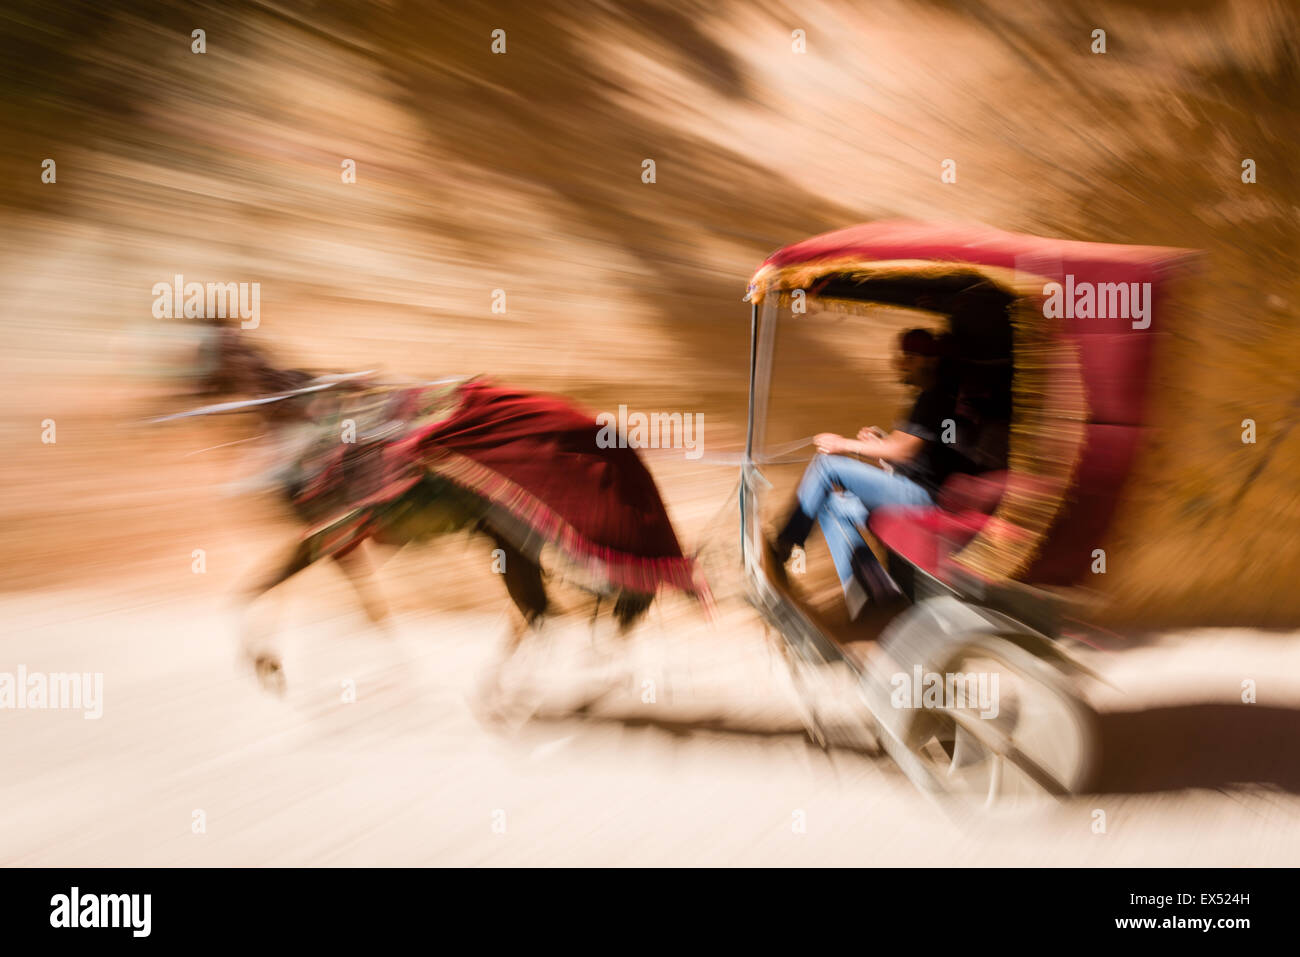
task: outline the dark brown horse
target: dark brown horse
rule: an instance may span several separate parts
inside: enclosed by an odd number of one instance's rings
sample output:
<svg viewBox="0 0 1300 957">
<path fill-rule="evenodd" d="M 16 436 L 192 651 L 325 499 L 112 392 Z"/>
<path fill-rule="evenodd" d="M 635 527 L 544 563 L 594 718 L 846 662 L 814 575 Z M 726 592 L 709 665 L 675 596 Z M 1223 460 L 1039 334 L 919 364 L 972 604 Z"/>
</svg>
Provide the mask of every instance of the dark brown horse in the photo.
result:
<svg viewBox="0 0 1300 957">
<path fill-rule="evenodd" d="M 182 415 L 245 409 L 261 416 L 283 454 L 272 480 L 304 525 L 304 532 L 282 561 L 255 582 L 248 592 L 250 602 L 322 559 L 332 559 L 354 586 L 369 617 L 377 622 L 387 615 L 366 551 L 369 542 L 398 547 L 467 528 L 493 542 L 494 564 L 519 615 L 511 628 L 503 662 L 511 656 L 527 631 L 538 626 L 551 607 L 541 560 L 542 546 L 553 546 L 563 565 L 596 597 L 596 615 L 608 598 L 621 634 L 645 614 L 661 585 L 671 585 L 707 600 L 707 590 L 680 548 L 653 480 L 634 450 L 599 447 L 596 420 L 560 399 L 460 380 L 414 385 L 383 384 L 372 375 L 326 376 L 278 366 L 230 326 L 218 326 L 204 350 L 198 384 L 200 394 L 246 397 Z M 246 631 L 243 647 L 264 686 L 283 689 L 282 661 L 268 641 L 253 641 Z"/>
</svg>

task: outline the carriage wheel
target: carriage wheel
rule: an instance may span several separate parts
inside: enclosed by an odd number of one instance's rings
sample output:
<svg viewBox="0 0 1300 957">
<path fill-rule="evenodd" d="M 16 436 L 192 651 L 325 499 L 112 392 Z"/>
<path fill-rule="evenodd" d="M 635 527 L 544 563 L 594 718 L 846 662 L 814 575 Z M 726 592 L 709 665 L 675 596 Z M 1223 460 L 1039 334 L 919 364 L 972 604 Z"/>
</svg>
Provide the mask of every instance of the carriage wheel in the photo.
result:
<svg viewBox="0 0 1300 957">
<path fill-rule="evenodd" d="M 941 673 L 984 676 L 991 693 L 996 675 L 996 715 L 991 707 L 983 715 L 978 703 L 916 710 L 903 735 L 904 745 L 923 764 L 938 791 L 988 807 L 1028 804 L 1047 795 L 1060 796 L 1086 790 L 1096 763 L 1098 744 L 1095 716 L 1076 696 L 1069 678 L 1056 667 L 1005 638 L 980 635 L 963 642 L 948 659 Z"/>
</svg>

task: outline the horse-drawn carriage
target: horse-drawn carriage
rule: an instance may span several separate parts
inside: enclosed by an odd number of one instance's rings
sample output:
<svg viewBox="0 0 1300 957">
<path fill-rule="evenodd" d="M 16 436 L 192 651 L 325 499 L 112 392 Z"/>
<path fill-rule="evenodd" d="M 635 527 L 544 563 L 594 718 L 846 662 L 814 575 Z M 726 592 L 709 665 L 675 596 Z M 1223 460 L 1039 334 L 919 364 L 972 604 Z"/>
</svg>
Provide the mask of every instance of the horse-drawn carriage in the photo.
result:
<svg viewBox="0 0 1300 957">
<path fill-rule="evenodd" d="M 839 230 L 783 248 L 769 256 L 750 281 L 751 351 L 748 434 L 740 484 L 741 546 L 749 599 L 804 664 L 840 663 L 853 670 L 880 743 L 913 782 L 930 791 L 972 793 L 990 799 L 1027 792 L 1072 793 L 1086 787 L 1099 752 L 1094 719 L 1074 686 L 1086 671 L 1056 641 L 1070 616 L 1085 616 L 1128 484 L 1150 435 L 1153 372 L 1161 343 L 1169 339 L 1175 287 L 1194 256 L 1189 251 L 1050 240 L 991 229 L 885 222 Z M 872 512 L 865 530 L 887 553 L 889 570 L 912 603 L 885 626 L 870 667 L 849 654 L 775 582 L 763 565 L 763 527 L 771 486 L 763 470 L 779 440 L 768 427 L 768 406 L 789 396 L 773 394 L 773 368 L 780 342 L 809 335 L 809 324 L 916 307 L 945 324 L 956 361 L 975 369 L 1006 368 L 1011 410 L 1006 467 L 990 473 L 953 475 L 930 507 L 883 507 Z M 974 683 L 990 679 L 998 702 L 981 710 Z M 847 343 L 854 330 L 839 329 L 840 342 Z M 863 387 L 860 382 L 839 384 L 847 392 Z"/>
<path fill-rule="evenodd" d="M 1085 788 L 1097 757 L 1095 724 L 1074 683 L 1086 672 L 1058 642 L 1066 617 L 1087 618 L 1098 572 L 1151 433 L 1154 371 L 1176 310 L 1178 281 L 1194 258 L 1190 251 L 1049 240 L 984 228 L 877 222 L 815 237 L 771 254 L 750 281 L 751 343 L 748 424 L 739 485 L 740 561 L 747 597 L 803 664 L 849 667 L 878 740 L 913 782 L 929 790 L 995 797 L 1029 791 L 1064 794 Z M 649 472 L 631 449 L 604 447 L 592 416 L 562 400 L 477 383 L 397 385 L 278 369 L 230 328 L 200 374 L 206 388 L 258 396 L 181 414 L 257 409 L 280 431 L 301 422 L 310 438 L 275 475 L 287 497 L 314 524 L 259 589 L 271 587 L 322 557 L 335 558 L 363 592 L 365 574 L 351 558 L 365 540 L 400 544 L 465 526 L 484 531 L 513 557 L 505 568 L 507 591 L 528 624 L 548 609 L 540 565 L 543 546 L 577 568 L 598 594 L 616 597 L 614 612 L 625 626 L 640 616 L 661 587 L 676 587 L 709 601 L 709 590 L 681 549 Z M 1002 468 L 949 478 L 930 507 L 877 507 L 861 532 L 878 543 L 910 604 L 883 628 L 870 667 L 848 652 L 764 570 L 764 526 L 771 484 L 764 470 L 789 450 L 768 423 L 774 397 L 809 415 L 826 411 L 809 386 L 775 395 L 774 361 L 830 316 L 872 318 L 885 309 L 942 322 L 963 381 L 1007 388 Z M 852 342 L 852 329 L 838 329 L 819 355 L 815 384 L 825 390 L 835 354 Z M 258 668 L 278 676 L 278 658 L 263 651 Z M 338 424 L 356 421 L 357 439 L 339 438 Z M 862 382 L 831 383 L 841 400 Z M 326 415 L 313 405 L 321 395 L 338 407 Z M 823 734 L 815 707 L 810 709 L 809 732 Z"/>
</svg>

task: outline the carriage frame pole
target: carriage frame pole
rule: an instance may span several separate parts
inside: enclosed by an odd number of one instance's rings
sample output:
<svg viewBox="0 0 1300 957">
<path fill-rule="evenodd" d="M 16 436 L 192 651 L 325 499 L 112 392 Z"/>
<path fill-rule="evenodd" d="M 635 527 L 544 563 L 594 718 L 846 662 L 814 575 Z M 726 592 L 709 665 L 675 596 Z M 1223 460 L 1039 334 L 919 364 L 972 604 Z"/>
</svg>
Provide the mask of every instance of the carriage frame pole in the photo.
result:
<svg viewBox="0 0 1300 957">
<path fill-rule="evenodd" d="M 758 339 L 758 302 L 751 302 L 751 338 L 747 427 L 745 452 L 742 464 L 739 488 L 740 526 L 742 563 L 748 566 L 750 558 L 749 553 L 748 531 L 749 513 L 753 503 L 750 488 L 751 475 L 753 467 L 753 449 L 755 418 Z"/>
<path fill-rule="evenodd" d="M 757 359 L 758 343 L 758 303 L 751 303 L 751 340 L 749 382 L 749 393 L 745 460 L 744 464 L 749 465 L 752 461 L 755 417 Z"/>
</svg>

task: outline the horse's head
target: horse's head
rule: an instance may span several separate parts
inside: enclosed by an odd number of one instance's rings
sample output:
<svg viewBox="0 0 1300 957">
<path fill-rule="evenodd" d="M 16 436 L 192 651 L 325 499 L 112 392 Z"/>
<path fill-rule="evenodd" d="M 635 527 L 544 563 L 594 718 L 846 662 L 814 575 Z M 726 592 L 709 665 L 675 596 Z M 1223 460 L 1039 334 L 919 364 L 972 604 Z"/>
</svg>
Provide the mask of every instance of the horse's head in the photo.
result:
<svg viewBox="0 0 1300 957">
<path fill-rule="evenodd" d="M 274 364 L 263 350 L 242 334 L 238 326 L 232 323 L 218 323 L 211 326 L 212 333 L 202 339 L 197 355 L 194 379 L 196 390 L 201 395 L 232 395 L 259 396 L 289 392 L 301 388 L 313 380 L 312 374 L 298 369 L 281 368 Z"/>
<path fill-rule="evenodd" d="M 314 375 L 305 371 L 278 367 L 258 345 L 241 333 L 238 323 L 224 320 L 184 319 L 151 324 L 136 330 L 128 347 L 134 356 L 134 365 L 140 372 L 153 378 L 170 381 L 181 396 L 208 398 L 214 396 L 258 396 L 294 390 L 311 381 Z"/>
<path fill-rule="evenodd" d="M 312 386 L 320 382 L 321 378 L 303 370 L 279 367 L 263 349 L 242 333 L 236 321 L 194 319 L 166 323 L 150 351 L 155 370 L 174 383 L 170 403 L 193 404 L 204 401 L 203 407 L 175 415 L 163 416 L 161 420 L 228 411 L 251 411 L 268 421 L 276 423 L 300 421 L 311 417 Z"/>
</svg>

